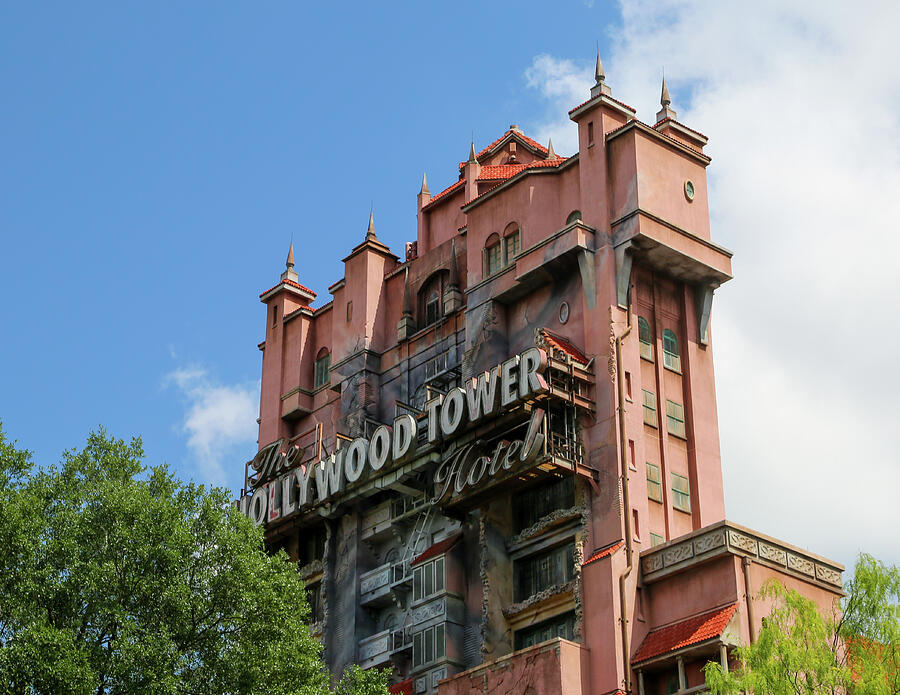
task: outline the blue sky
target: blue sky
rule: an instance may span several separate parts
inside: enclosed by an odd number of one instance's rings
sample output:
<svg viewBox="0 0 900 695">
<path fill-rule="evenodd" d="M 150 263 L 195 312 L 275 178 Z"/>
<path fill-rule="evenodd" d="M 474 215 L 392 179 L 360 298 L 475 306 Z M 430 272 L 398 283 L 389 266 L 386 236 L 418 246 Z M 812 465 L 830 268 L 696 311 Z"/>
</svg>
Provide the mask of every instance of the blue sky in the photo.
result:
<svg viewBox="0 0 900 695">
<path fill-rule="evenodd" d="M 860 548 L 900 563 L 900 551 L 887 530 L 900 525 L 896 502 L 900 467 L 894 443 L 900 373 L 883 347 L 900 341 L 895 309 L 900 283 L 890 261 L 900 249 L 895 231 L 900 183 L 900 60 L 889 28 L 900 23 L 895 3 L 864 0 L 857 4 L 763 0 L 751 12 L 712 0 L 631 0 L 627 2 L 508 3 L 8 3 L 0 5 L 0 269 L 0 326 L 0 417 L 6 432 L 48 464 L 101 423 L 117 436 L 142 435 L 149 463 L 169 462 L 182 476 L 239 487 L 244 461 L 255 449 L 255 421 L 264 313 L 257 294 L 276 282 L 292 234 L 301 281 L 328 301 L 327 287 L 342 274 L 341 257 L 364 236 L 370 205 L 374 205 L 377 235 L 397 252 L 415 236 L 415 195 L 425 170 L 433 193 L 455 181 L 455 164 L 467 155 L 471 134 L 482 147 L 513 123 L 567 155 L 575 145 L 565 111 L 586 97 L 598 41 L 614 96 L 637 107 L 639 119 L 653 120 L 663 65 L 680 119 L 710 136 L 713 237 L 734 251 L 736 279 L 717 293 L 713 320 L 728 517 L 849 564 Z M 879 341 L 864 332 L 884 325 Z"/>
</svg>

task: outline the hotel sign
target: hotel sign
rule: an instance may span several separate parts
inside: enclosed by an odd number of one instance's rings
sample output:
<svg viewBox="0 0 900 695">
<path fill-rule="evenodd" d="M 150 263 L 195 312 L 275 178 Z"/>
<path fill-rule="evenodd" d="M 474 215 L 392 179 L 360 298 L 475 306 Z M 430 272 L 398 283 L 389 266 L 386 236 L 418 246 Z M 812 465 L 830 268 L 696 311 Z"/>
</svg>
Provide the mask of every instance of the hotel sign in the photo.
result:
<svg viewBox="0 0 900 695">
<path fill-rule="evenodd" d="M 369 439 L 361 437 L 319 461 L 298 465 L 302 449 L 279 440 L 262 448 L 251 463 L 256 475 L 250 491 L 239 501 L 239 509 L 257 524 L 268 523 L 308 507 L 325 502 L 368 474 L 376 474 L 390 462 L 397 464 L 413 459 L 417 448 L 417 421 L 411 414 L 396 417 L 392 426 L 380 425 Z M 528 349 L 426 403 L 424 408 L 428 444 L 449 439 L 467 423 L 476 424 L 532 396 L 547 391 L 547 384 L 543 376 L 547 364 L 545 352 L 537 347 Z M 441 463 L 435 474 L 436 492 L 431 502 L 437 503 L 478 484 L 485 478 L 534 460 L 543 448 L 541 429 L 544 411 L 534 409 L 524 440 L 498 443 L 489 456 L 482 449 L 484 444 L 480 441 L 462 447 Z"/>
</svg>

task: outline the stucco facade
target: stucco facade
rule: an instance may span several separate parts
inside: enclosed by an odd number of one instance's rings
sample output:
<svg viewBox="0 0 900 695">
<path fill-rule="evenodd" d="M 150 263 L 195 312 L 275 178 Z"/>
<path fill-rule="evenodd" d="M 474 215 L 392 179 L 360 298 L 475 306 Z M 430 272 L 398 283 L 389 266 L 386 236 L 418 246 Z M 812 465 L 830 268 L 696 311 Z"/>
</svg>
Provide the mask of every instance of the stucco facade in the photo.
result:
<svg viewBox="0 0 900 695">
<path fill-rule="evenodd" d="M 645 693 L 703 690 L 702 665 L 709 659 L 727 660 L 733 646 L 753 639 L 767 608 L 750 599 L 768 578 L 775 576 L 829 608 L 840 593 L 842 566 L 725 520 L 710 320 L 714 290 L 731 278 L 731 254 L 710 239 L 704 135 L 678 122 L 665 91 L 653 126 L 637 120 L 635 111 L 612 96 L 598 60 L 597 83 L 570 115 L 578 129 L 579 152 L 563 158 L 514 127 L 458 165 L 459 181 L 433 196 L 423 178 L 415 239 L 398 256 L 378 240 L 373 224 L 344 260 L 345 275 L 328 288 L 332 300 L 313 309 L 316 294 L 301 284 L 291 251 L 281 281 L 260 296 L 267 308 L 259 428 L 260 454 L 249 464 L 239 506 L 265 528 L 270 549 L 285 548 L 309 586 L 315 626 L 335 673 L 352 663 L 393 668 L 396 692 Z"/>
</svg>

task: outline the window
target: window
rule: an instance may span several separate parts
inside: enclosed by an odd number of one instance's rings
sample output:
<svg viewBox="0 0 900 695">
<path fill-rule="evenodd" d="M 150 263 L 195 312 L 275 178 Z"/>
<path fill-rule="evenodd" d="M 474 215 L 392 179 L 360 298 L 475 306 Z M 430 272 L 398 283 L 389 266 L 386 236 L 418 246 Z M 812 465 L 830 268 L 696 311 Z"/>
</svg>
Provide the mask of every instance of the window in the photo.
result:
<svg viewBox="0 0 900 695">
<path fill-rule="evenodd" d="M 273 306 L 272 309 L 272 326 L 275 327 L 277 326 L 278 308 L 277 306 Z"/>
<path fill-rule="evenodd" d="M 445 562 L 444 557 L 440 557 L 435 560 L 430 561 L 419 566 L 414 569 L 413 580 L 413 600 L 417 601 L 431 596 L 444 590 L 444 568 Z"/>
<path fill-rule="evenodd" d="M 298 566 L 302 567 L 316 560 L 322 560 L 324 556 L 326 537 L 325 527 L 321 525 L 302 529 L 298 545 L 300 554 L 298 561 Z"/>
<path fill-rule="evenodd" d="M 440 299 L 437 291 L 433 290 L 425 300 L 425 327 L 434 323 L 440 318 Z"/>
<path fill-rule="evenodd" d="M 683 405 L 667 400 L 666 407 L 667 431 L 671 434 L 682 439 L 686 439 L 686 435 L 684 413 Z"/>
<path fill-rule="evenodd" d="M 352 317 L 353 304 L 352 301 L 348 301 L 346 307 L 346 321 L 349 322 L 351 321 Z"/>
<path fill-rule="evenodd" d="M 310 610 L 310 619 L 314 622 L 318 622 L 324 619 L 324 606 L 321 597 L 321 581 L 307 586 L 307 599 Z"/>
<path fill-rule="evenodd" d="M 663 536 L 651 532 L 650 535 L 651 547 L 654 547 L 665 542 Z"/>
<path fill-rule="evenodd" d="M 515 632 L 515 649 L 519 650 L 557 637 L 572 640 L 574 632 L 574 611 L 555 617 L 525 629 Z"/>
<path fill-rule="evenodd" d="M 588 122 L 588 145 L 592 145 L 594 141 L 594 126 L 593 122 Z"/>
<path fill-rule="evenodd" d="M 673 498 L 673 504 L 674 508 L 687 513 L 691 512 L 689 482 L 687 477 L 673 473 L 671 474 Z"/>
<path fill-rule="evenodd" d="M 437 322 L 442 316 L 442 296 L 450 272 L 441 270 L 434 273 L 423 284 L 418 295 L 418 306 L 420 322 L 419 328 L 424 328 Z"/>
<path fill-rule="evenodd" d="M 513 504 L 514 527 L 516 534 L 533 525 L 542 518 L 559 509 L 568 509 L 574 506 L 574 477 L 570 475 L 528 489 L 514 496 Z"/>
<path fill-rule="evenodd" d="M 571 212 L 567 218 L 566 223 L 568 225 L 578 221 L 582 220 L 582 215 L 579 209 Z"/>
<path fill-rule="evenodd" d="M 624 375 L 625 387 L 625 396 L 628 401 L 632 401 L 632 383 L 631 376 L 630 372 L 626 371 Z"/>
<path fill-rule="evenodd" d="M 652 336 L 649 323 L 644 317 L 638 317 L 638 330 L 640 346 L 640 354 L 641 358 L 653 362 L 653 353 Z"/>
<path fill-rule="evenodd" d="M 540 592 L 569 582 L 573 577 L 574 553 L 574 543 L 570 542 L 565 545 L 550 549 L 514 562 L 514 587 L 515 601 L 522 601 Z"/>
<path fill-rule="evenodd" d="M 330 355 L 324 347 L 320 352 L 315 362 L 315 368 L 314 387 L 318 388 L 329 383 L 330 377 Z"/>
<path fill-rule="evenodd" d="M 486 247 L 485 254 L 486 275 L 491 275 L 499 271 L 502 265 L 502 259 L 501 246 L 499 238 L 495 234 L 494 239 L 495 241 Z"/>
<path fill-rule="evenodd" d="M 678 339 L 673 331 L 669 329 L 663 329 L 663 336 L 664 366 L 672 371 L 681 372 L 681 368 L 678 343 Z"/>
<path fill-rule="evenodd" d="M 652 391 L 642 390 L 643 398 L 643 419 L 644 423 L 653 427 L 658 427 L 656 404 L 656 399 L 655 395 Z"/>
<path fill-rule="evenodd" d="M 413 639 L 413 667 L 416 668 L 436 660 L 444 658 L 445 654 L 445 628 L 443 624 L 439 624 L 414 634 Z"/>
<path fill-rule="evenodd" d="M 506 248 L 506 262 L 511 263 L 519 253 L 521 249 L 521 236 L 520 231 L 516 230 L 516 231 L 506 236 L 504 240 Z"/>
<path fill-rule="evenodd" d="M 661 487 L 660 470 L 658 466 L 648 462 L 646 463 L 647 475 L 647 480 L 648 498 L 657 502 L 662 502 Z"/>
</svg>

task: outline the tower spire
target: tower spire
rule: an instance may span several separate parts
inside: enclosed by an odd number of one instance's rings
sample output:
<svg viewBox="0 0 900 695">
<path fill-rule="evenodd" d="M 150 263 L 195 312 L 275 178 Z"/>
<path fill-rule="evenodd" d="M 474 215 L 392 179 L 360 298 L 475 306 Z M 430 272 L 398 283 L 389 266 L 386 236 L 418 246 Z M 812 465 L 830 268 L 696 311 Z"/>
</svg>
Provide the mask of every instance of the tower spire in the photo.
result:
<svg viewBox="0 0 900 695">
<path fill-rule="evenodd" d="M 551 136 L 548 143 L 548 159 L 557 159 L 558 157 L 555 152 L 553 147 L 552 138 Z"/>
<path fill-rule="evenodd" d="M 605 95 L 611 95 L 611 88 L 605 83 L 605 72 L 598 48 L 595 69 L 595 84 L 591 89 L 590 96 L 594 98 L 602 94 Z"/>
<path fill-rule="evenodd" d="M 292 238 L 291 240 L 289 250 L 286 261 L 286 267 L 288 270 L 292 270 L 295 264 L 294 261 L 294 252 Z"/>
<path fill-rule="evenodd" d="M 658 123 L 667 119 L 676 120 L 677 114 L 675 110 L 670 108 L 671 100 L 665 77 L 663 73 L 660 100 L 661 109 L 656 115 L 656 122 Z"/>
<path fill-rule="evenodd" d="M 368 241 L 373 240 L 377 240 L 374 227 L 374 215 L 373 208 L 370 212 L 370 216 L 368 224 L 366 239 Z"/>
<path fill-rule="evenodd" d="M 469 157 L 467 161 L 469 162 L 473 162 L 477 161 L 476 153 L 474 143 L 474 138 L 471 142 L 470 151 Z"/>
<path fill-rule="evenodd" d="M 430 192 L 428 186 L 427 180 L 427 176 L 425 172 L 423 172 L 423 176 L 422 183 L 420 191 L 420 194 L 429 194 Z"/>
<path fill-rule="evenodd" d="M 288 253 L 285 264 L 285 269 L 281 276 L 282 281 L 287 280 L 293 282 L 298 282 L 298 275 L 294 269 L 294 257 L 293 240 L 291 239 Z"/>
</svg>

